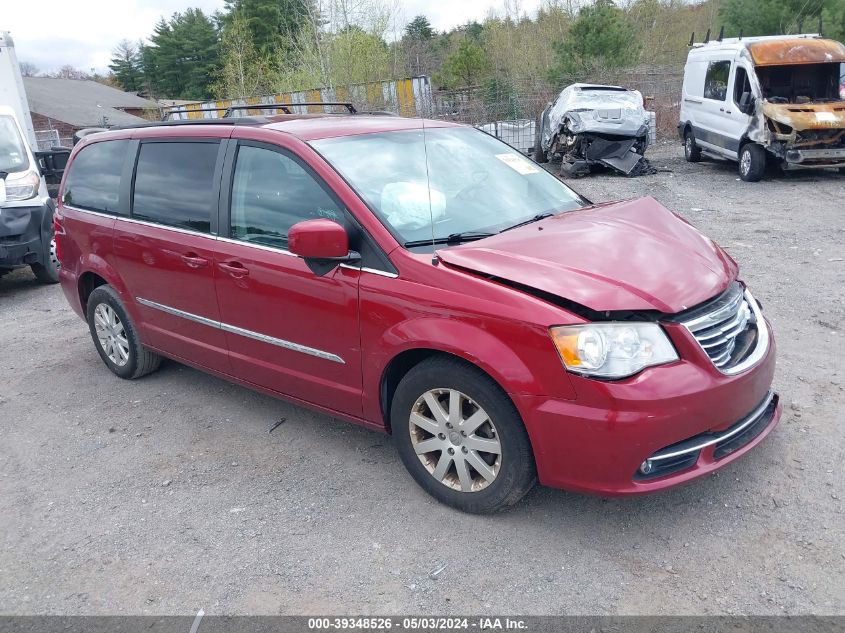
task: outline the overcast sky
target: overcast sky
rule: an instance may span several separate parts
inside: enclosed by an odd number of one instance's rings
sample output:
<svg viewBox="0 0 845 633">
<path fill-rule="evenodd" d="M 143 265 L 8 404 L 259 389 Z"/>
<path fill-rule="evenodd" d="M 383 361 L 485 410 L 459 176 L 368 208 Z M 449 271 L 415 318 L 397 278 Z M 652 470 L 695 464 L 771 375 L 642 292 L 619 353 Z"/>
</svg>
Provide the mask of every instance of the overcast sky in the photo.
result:
<svg viewBox="0 0 845 633">
<path fill-rule="evenodd" d="M 148 37 L 159 18 L 190 7 L 198 7 L 209 13 L 223 8 L 223 0 L 38 0 L 34 3 L 17 0 L 3 0 L 4 7 L 0 15 L 0 30 L 10 31 L 14 40 L 19 61 L 33 62 L 41 71 L 52 70 L 66 64 L 88 71 L 93 68 L 101 72 L 106 70 L 115 44 L 122 39 L 136 40 Z M 426 14 L 436 30 L 445 30 L 473 19 L 481 21 L 491 9 L 501 11 L 506 0 L 398 0 L 400 20 L 410 21 L 417 14 Z M 534 12 L 543 0 L 519 0 L 518 3 L 524 12 Z"/>
</svg>

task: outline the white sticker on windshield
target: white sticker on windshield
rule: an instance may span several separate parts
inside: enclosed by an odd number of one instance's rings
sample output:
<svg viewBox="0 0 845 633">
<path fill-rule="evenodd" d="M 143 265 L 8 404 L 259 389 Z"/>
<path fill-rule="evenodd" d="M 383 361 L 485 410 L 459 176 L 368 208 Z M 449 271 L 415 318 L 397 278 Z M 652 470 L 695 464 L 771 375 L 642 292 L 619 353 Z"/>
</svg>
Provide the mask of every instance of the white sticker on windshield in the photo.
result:
<svg viewBox="0 0 845 633">
<path fill-rule="evenodd" d="M 816 112 L 815 116 L 817 121 L 822 122 L 832 122 L 836 121 L 836 115 L 832 112 Z"/>
<path fill-rule="evenodd" d="M 533 174 L 538 172 L 538 168 L 526 159 L 516 154 L 511 153 L 495 154 L 498 159 L 519 173 L 523 175 Z"/>
</svg>

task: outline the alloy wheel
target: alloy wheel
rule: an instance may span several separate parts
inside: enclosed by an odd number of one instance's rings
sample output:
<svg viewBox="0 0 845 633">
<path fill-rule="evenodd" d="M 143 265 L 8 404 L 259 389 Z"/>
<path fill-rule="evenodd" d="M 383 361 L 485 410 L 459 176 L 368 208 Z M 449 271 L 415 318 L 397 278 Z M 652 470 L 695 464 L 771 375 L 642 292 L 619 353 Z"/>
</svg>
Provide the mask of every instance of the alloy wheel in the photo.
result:
<svg viewBox="0 0 845 633">
<path fill-rule="evenodd" d="M 745 149 L 742 153 L 740 164 L 740 170 L 743 175 L 747 175 L 750 171 L 752 158 L 751 157 L 751 152 Z"/>
<path fill-rule="evenodd" d="M 501 443 L 494 424 L 484 409 L 465 394 L 456 389 L 431 389 L 419 397 L 412 408 L 409 420 L 409 428 L 412 445 L 420 461 L 432 477 L 447 487 L 460 492 L 477 492 L 489 486 L 496 478 L 501 466 Z"/>
<path fill-rule="evenodd" d="M 693 147 L 693 142 L 692 137 L 688 134 L 685 140 L 685 149 L 686 157 L 688 158 L 692 155 Z"/>
<path fill-rule="evenodd" d="M 130 349 L 124 326 L 114 309 L 107 304 L 101 303 L 96 306 L 94 313 L 95 330 L 99 343 L 107 357 L 116 365 L 120 367 L 125 366 L 129 360 Z"/>
</svg>

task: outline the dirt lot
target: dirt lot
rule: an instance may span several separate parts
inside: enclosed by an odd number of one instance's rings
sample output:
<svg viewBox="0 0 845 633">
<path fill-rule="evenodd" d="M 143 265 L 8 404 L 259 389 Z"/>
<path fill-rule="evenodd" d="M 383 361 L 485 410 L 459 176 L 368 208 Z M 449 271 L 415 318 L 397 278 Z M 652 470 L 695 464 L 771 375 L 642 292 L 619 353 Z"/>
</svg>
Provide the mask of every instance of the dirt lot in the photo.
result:
<svg viewBox="0 0 845 633">
<path fill-rule="evenodd" d="M 26 270 L 0 280 L 0 613 L 118 614 L 235 613 L 351 613 L 718 614 L 845 613 L 845 454 L 845 348 L 845 178 L 832 172 L 805 173 L 752 184 L 739 183 L 734 166 L 722 163 L 685 164 L 674 144 L 651 153 L 658 174 L 634 179 L 603 175 L 577 181 L 573 186 L 595 201 L 651 194 L 724 245 L 736 259 L 775 328 L 780 353 L 776 384 L 785 404 L 783 423 L 757 450 L 717 474 L 687 486 L 647 498 L 605 500 L 539 488 L 510 513 L 491 517 L 466 516 L 435 503 L 406 476 L 389 438 L 254 393 L 170 362 L 149 378 L 127 383 L 112 376 L 96 355 L 85 325 L 69 310 L 59 288 L 38 286 Z M 267 433 L 282 416 L 288 422 Z"/>
</svg>

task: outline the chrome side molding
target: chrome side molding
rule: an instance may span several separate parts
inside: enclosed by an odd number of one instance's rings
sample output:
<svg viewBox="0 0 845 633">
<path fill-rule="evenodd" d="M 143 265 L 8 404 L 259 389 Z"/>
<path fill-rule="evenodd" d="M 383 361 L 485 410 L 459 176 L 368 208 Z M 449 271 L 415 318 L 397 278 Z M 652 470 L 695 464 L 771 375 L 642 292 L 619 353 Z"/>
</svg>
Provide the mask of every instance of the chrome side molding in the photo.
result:
<svg viewBox="0 0 845 633">
<path fill-rule="evenodd" d="M 136 301 L 140 304 L 157 310 L 211 327 L 293 351 L 305 354 L 333 362 L 345 364 L 344 360 L 339 356 L 329 352 L 242 328 L 229 324 L 211 319 L 136 296 Z"/>
</svg>

